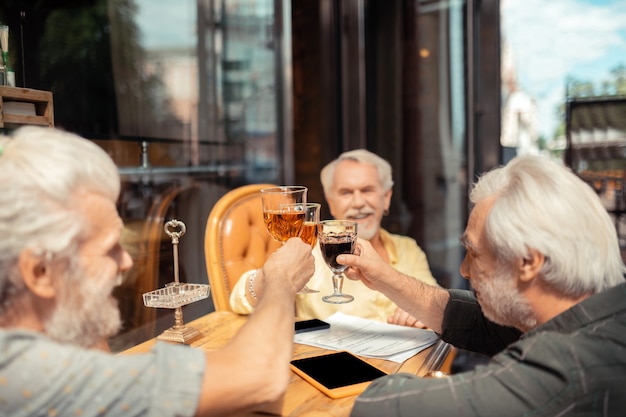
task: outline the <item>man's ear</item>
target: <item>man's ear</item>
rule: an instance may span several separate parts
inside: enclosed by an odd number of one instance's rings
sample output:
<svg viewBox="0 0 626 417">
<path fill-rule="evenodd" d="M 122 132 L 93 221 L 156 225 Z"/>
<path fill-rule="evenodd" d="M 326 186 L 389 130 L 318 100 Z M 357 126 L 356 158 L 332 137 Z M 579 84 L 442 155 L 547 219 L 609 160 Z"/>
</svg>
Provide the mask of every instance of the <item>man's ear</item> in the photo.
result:
<svg viewBox="0 0 626 417">
<path fill-rule="evenodd" d="M 44 259 L 40 256 L 35 255 L 30 249 L 26 249 L 19 255 L 18 264 L 20 274 L 25 285 L 35 296 L 42 298 L 54 298 L 55 294 L 55 289 L 53 284 L 51 267 L 47 265 Z"/>
<path fill-rule="evenodd" d="M 525 282 L 529 282 L 538 275 L 545 262 L 545 256 L 541 253 L 533 249 L 529 250 L 529 251 L 527 256 L 523 259 L 521 261 L 519 269 L 519 277 L 520 281 Z"/>
</svg>

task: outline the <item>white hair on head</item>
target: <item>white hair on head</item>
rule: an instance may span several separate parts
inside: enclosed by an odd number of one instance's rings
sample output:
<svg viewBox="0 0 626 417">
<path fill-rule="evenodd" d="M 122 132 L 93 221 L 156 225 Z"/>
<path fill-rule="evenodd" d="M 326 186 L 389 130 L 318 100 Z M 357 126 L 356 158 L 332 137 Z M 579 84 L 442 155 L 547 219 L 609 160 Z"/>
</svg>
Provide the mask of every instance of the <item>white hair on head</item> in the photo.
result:
<svg viewBox="0 0 626 417">
<path fill-rule="evenodd" d="M 325 195 L 330 195 L 332 187 L 334 171 L 339 163 L 345 160 L 351 160 L 359 163 L 372 165 L 376 167 L 384 193 L 388 191 L 393 187 L 392 170 L 391 165 L 384 159 L 377 155 L 365 149 L 356 149 L 342 153 L 339 157 L 332 161 L 323 168 L 320 174 L 321 181 Z"/>
<path fill-rule="evenodd" d="M 16 129 L 10 137 L 0 136 L 0 237 L 0 314 L 11 296 L 22 287 L 16 267 L 18 256 L 23 250 L 28 249 L 41 256 L 66 256 L 85 226 L 74 209 L 76 199 L 84 191 L 98 193 L 116 202 L 120 192 L 120 181 L 117 167 L 105 151 L 93 143 L 74 134 L 51 128 L 29 126 Z"/>
<path fill-rule="evenodd" d="M 625 267 L 621 256 L 616 229 L 607 211 L 593 189 L 567 168 L 544 157 L 527 155 L 516 157 L 505 166 L 497 168 L 481 176 L 470 194 L 470 201 L 475 204 L 487 198 L 493 198 L 494 202 L 486 221 L 485 236 L 492 249 L 506 262 L 526 257 L 532 248 L 546 256 L 546 261 L 540 273 L 541 278 L 554 288 L 566 295 L 573 296 L 599 292 L 624 282 Z"/>
</svg>

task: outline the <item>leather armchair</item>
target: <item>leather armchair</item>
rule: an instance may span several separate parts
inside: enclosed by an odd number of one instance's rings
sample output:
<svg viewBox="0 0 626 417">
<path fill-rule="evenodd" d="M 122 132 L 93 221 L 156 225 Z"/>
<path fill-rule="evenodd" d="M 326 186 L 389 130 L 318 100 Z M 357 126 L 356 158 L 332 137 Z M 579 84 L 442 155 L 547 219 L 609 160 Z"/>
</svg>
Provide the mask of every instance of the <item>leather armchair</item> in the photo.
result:
<svg viewBox="0 0 626 417">
<path fill-rule="evenodd" d="M 270 254 L 281 245 L 271 238 L 264 225 L 260 189 L 275 186 L 271 184 L 252 184 L 233 189 L 220 198 L 211 211 L 208 218 L 206 229 L 204 246 L 206 263 L 212 298 L 216 311 L 230 311 L 229 299 L 232 288 L 243 273 L 251 269 L 260 268 Z"/>
</svg>

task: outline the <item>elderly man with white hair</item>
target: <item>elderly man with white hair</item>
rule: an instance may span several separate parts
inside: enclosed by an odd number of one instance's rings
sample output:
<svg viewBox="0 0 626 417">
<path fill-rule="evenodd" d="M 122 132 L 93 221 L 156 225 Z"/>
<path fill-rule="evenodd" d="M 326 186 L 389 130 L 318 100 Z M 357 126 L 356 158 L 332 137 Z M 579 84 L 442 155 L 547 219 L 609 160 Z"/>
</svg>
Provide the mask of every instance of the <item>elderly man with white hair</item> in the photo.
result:
<svg viewBox="0 0 626 417">
<path fill-rule="evenodd" d="M 289 362 L 293 352 L 294 293 L 313 275 L 314 263 L 309 246 L 299 239 L 290 239 L 264 266 L 260 274 L 265 276 L 265 291 L 254 313 L 226 347 L 209 352 L 180 345 L 159 343 L 147 354 L 122 356 L 103 351 L 107 338 L 114 335 L 120 327 L 120 314 L 112 291 L 121 281 L 121 275 L 132 267 L 133 261 L 120 243 L 123 226 L 115 205 L 121 188 L 117 168 L 106 152 L 90 141 L 60 130 L 35 127 L 22 127 L 10 137 L 0 137 L 0 319 L 0 415 L 15 417 L 68 416 L 191 416 L 234 415 L 279 398 L 286 391 L 290 376 Z"/>
<path fill-rule="evenodd" d="M 425 253 L 411 237 L 390 233 L 382 228 L 381 223 L 384 215 L 388 213 L 391 201 L 393 183 L 391 166 L 387 161 L 375 154 L 364 149 L 356 149 L 342 154 L 323 168 L 320 176 L 326 200 L 332 216 L 336 219 L 357 221 L 359 237 L 369 241 L 381 259 L 398 271 L 412 276 L 428 284 L 436 285 L 436 281 L 431 273 Z M 354 301 L 344 304 L 332 304 L 324 302 L 319 294 L 297 294 L 296 299 L 296 313 L 299 318 L 316 318 L 323 319 L 338 311 L 348 314 L 374 320 L 409 326 L 424 327 L 420 321 L 397 307 L 387 296 L 358 282 L 344 280 L 343 288 L 346 293 L 354 296 Z M 256 301 L 253 296 L 263 291 L 263 282 L 249 270 L 238 281 L 231 294 L 230 304 L 233 311 L 242 314 L 247 314 L 253 311 Z M 332 272 L 324 261 L 318 244 L 313 251 L 316 267 L 315 274 L 308 284 L 309 288 L 319 289 L 321 295 L 333 293 Z M 255 290 L 253 295 L 250 291 L 251 286 Z"/>
<path fill-rule="evenodd" d="M 336 261 L 349 266 L 345 275 L 384 293 L 409 313 L 421 318 L 424 323 L 441 334 L 442 339 L 458 347 L 492 356 L 486 365 L 442 379 L 427 379 L 405 374 L 390 375 L 377 379 L 356 400 L 351 416 L 401 416 L 412 415 L 435 416 L 623 416 L 626 405 L 626 295 L 625 270 L 614 224 L 595 192 L 572 172 L 559 164 L 538 156 L 519 156 L 503 167 L 492 170 L 479 179 L 469 197 L 474 205 L 461 240 L 467 251 L 460 271 L 476 291 L 447 290 L 426 285 L 390 268 L 364 239 L 357 243 L 359 255 L 340 255 Z"/>
</svg>

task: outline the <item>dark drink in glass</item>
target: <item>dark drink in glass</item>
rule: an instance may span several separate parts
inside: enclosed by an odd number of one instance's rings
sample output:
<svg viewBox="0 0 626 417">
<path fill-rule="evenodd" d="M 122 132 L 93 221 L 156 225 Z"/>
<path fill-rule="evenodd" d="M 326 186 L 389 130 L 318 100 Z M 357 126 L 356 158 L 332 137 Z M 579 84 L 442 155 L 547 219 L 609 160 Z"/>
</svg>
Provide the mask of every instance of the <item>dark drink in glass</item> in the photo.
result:
<svg viewBox="0 0 626 417">
<path fill-rule="evenodd" d="M 354 253 L 357 236 L 357 223 L 353 221 L 341 220 L 328 220 L 319 222 L 318 233 L 318 239 L 320 244 L 320 248 L 325 261 L 333 273 L 333 293 L 322 297 L 323 301 L 330 303 L 337 304 L 347 303 L 353 301 L 354 297 L 348 294 L 342 293 L 343 277 L 343 272 L 347 267 L 337 263 L 336 259 L 338 255 Z"/>
<path fill-rule="evenodd" d="M 320 242 L 320 248 L 325 261 L 332 271 L 337 274 L 343 273 L 346 268 L 346 265 L 341 265 L 336 262 L 336 257 L 341 254 L 349 254 L 354 252 L 354 247 L 355 241 L 350 239 L 349 235 L 342 236 L 340 235 L 329 240 L 325 243 Z"/>
</svg>

